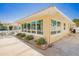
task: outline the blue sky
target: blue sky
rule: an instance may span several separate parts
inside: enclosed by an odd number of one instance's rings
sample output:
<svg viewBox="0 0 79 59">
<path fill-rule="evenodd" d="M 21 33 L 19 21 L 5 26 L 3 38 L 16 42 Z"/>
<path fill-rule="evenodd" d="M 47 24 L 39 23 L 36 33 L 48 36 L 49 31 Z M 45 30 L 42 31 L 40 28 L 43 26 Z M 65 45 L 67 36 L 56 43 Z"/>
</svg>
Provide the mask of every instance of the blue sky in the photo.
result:
<svg viewBox="0 0 79 59">
<path fill-rule="evenodd" d="M 24 4 L 20 3 L 13 3 L 15 4 L 9 3 L 0 3 L 0 21 L 5 22 L 13 22 L 22 18 L 26 16 L 32 15 L 31 14 L 36 12 L 40 10 L 48 7 L 49 6 L 55 6 L 62 12 L 71 19 L 78 18 L 79 18 L 79 4 L 75 3 L 62 3 L 64 4 L 60 3 L 55 4 L 57 3 L 52 4 L 54 3 L 24 3 L 26 4 L 22 3 Z"/>
</svg>

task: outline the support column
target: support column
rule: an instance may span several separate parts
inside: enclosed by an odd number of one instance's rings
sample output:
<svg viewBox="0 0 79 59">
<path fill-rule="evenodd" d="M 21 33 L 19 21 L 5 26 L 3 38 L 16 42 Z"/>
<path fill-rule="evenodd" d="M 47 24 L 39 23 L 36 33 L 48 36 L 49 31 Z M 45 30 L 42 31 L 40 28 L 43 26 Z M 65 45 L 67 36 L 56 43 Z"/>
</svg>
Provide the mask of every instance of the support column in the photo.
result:
<svg viewBox="0 0 79 59">
<path fill-rule="evenodd" d="M 44 37 L 46 40 L 48 44 L 50 44 L 50 40 L 51 30 L 51 20 L 48 16 L 48 18 L 43 20 L 43 31 Z"/>
</svg>

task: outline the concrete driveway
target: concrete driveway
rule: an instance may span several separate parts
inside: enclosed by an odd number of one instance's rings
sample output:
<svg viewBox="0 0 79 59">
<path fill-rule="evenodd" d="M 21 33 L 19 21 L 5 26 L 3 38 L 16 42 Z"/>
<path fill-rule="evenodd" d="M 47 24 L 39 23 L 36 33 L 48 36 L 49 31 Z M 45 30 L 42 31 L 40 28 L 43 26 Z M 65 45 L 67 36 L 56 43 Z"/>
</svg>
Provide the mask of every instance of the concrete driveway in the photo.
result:
<svg viewBox="0 0 79 59">
<path fill-rule="evenodd" d="M 3 38 L 0 38 L 0 57 L 1 55 L 4 56 L 11 56 L 9 55 L 14 56 L 42 56 L 42 54 L 41 54 L 30 47 L 22 42 L 16 38 L 11 36 Z"/>
<path fill-rule="evenodd" d="M 53 44 L 55 45 L 53 47 L 59 50 L 61 50 L 61 53 L 63 53 L 59 55 L 66 55 L 71 56 L 71 55 L 75 56 L 79 56 L 79 33 L 75 33 L 77 34 L 72 34 L 67 36 L 63 38 L 61 38 L 63 39 L 57 42 Z"/>
</svg>

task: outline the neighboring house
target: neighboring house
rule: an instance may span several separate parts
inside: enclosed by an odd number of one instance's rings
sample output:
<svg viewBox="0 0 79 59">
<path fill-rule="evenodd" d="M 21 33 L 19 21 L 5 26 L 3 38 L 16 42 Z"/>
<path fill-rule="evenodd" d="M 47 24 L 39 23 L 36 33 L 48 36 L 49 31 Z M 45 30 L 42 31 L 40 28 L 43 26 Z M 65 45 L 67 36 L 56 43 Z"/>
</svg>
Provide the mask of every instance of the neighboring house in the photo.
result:
<svg viewBox="0 0 79 59">
<path fill-rule="evenodd" d="M 35 39 L 39 38 L 40 37 L 44 37 L 48 43 L 49 44 L 54 42 L 58 40 L 66 35 L 68 35 L 70 32 L 70 27 L 71 29 L 74 25 L 75 27 L 75 23 L 73 22 L 66 16 L 55 7 L 50 7 L 48 8 L 43 10 L 31 15 L 32 16 L 29 16 L 17 21 L 16 23 L 20 25 L 17 27 L 21 27 L 22 31 L 24 31 L 28 34 L 36 36 L 35 37 Z"/>
</svg>

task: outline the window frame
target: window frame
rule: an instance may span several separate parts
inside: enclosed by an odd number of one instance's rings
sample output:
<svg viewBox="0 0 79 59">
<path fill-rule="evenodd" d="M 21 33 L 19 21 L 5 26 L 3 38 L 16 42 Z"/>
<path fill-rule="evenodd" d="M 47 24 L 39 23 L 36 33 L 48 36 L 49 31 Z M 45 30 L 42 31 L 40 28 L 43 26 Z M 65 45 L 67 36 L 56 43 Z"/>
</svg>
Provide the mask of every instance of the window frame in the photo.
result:
<svg viewBox="0 0 79 59">
<path fill-rule="evenodd" d="M 40 35 L 43 35 L 43 27 L 43 20 L 33 20 L 32 22 L 25 23 L 27 24 L 26 27 L 26 32 L 28 33 Z M 40 22 L 41 25 L 39 26 L 42 26 L 40 31 L 39 29 L 38 31 L 38 27 L 37 29 L 37 23 L 38 21 L 42 21 L 42 24 Z M 33 24 L 33 22 L 35 22 L 35 30 L 34 27 L 32 26 Z M 30 27 L 28 29 L 28 24 L 30 24 Z M 42 32 L 42 33 L 37 33 L 39 32 L 37 31 L 41 32 Z M 29 33 L 29 31 L 30 31 L 30 32 Z"/>
<path fill-rule="evenodd" d="M 43 34 L 43 26 L 43 20 L 38 20 L 37 23 L 37 34 Z M 39 23 L 42 25 L 39 26 L 40 28 L 39 30 L 38 27 L 38 22 L 41 21 L 42 21 L 42 22 Z"/>
<path fill-rule="evenodd" d="M 61 33 L 61 21 L 55 19 L 51 19 L 51 35 L 53 35 Z M 55 26 L 54 24 L 55 21 Z M 53 21 L 54 21 L 54 22 L 53 23 Z M 58 25 L 58 23 L 59 23 L 59 24 Z"/>
</svg>

